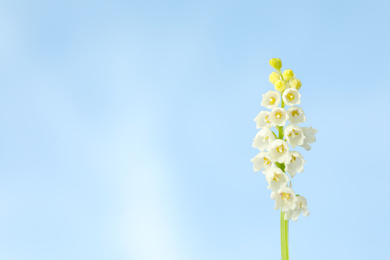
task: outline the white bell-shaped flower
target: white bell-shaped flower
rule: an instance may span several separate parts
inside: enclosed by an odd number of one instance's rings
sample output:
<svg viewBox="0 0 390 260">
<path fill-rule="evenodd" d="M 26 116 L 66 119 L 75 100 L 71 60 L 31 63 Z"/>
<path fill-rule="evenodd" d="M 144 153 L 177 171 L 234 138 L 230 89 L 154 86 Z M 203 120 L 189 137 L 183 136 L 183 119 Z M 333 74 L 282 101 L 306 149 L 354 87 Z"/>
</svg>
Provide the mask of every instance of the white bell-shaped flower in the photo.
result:
<svg viewBox="0 0 390 260">
<path fill-rule="evenodd" d="M 280 139 L 276 139 L 270 144 L 269 149 L 269 158 L 273 163 L 276 162 L 282 163 L 287 159 L 289 151 L 289 147 L 286 141 Z"/>
<path fill-rule="evenodd" d="M 262 95 L 263 99 L 261 103 L 261 105 L 269 109 L 271 109 L 277 107 L 280 103 L 280 96 L 278 92 L 270 90 L 266 93 Z"/>
<path fill-rule="evenodd" d="M 278 108 L 273 108 L 269 116 L 269 120 L 273 126 L 284 126 L 286 123 L 286 121 L 288 118 L 286 110 L 284 108 L 276 107 Z"/>
<path fill-rule="evenodd" d="M 262 151 L 254 157 L 251 161 L 253 164 L 253 170 L 256 172 L 260 171 L 263 169 L 264 169 L 263 173 L 267 172 L 271 167 L 272 165 L 271 159 L 270 161 L 269 157 L 269 153 L 265 151 Z"/>
<path fill-rule="evenodd" d="M 293 124 L 298 124 L 302 123 L 306 121 L 306 118 L 303 109 L 300 107 L 292 106 L 287 110 L 288 118 L 289 122 Z"/>
<path fill-rule="evenodd" d="M 302 173 L 304 169 L 304 165 L 306 162 L 301 154 L 297 151 L 290 151 L 287 158 L 285 162 L 285 171 L 289 173 L 293 179 L 297 172 L 300 173 Z"/>
<path fill-rule="evenodd" d="M 266 175 L 266 179 L 269 185 L 267 188 L 270 189 L 275 192 L 279 190 L 280 188 L 285 187 L 287 186 L 287 182 L 290 181 L 289 177 L 279 168 L 274 164 L 273 164 L 271 168 L 267 171 Z"/>
<path fill-rule="evenodd" d="M 303 133 L 305 137 L 303 144 L 301 145 L 305 150 L 309 151 L 311 148 L 310 143 L 314 143 L 316 140 L 315 134 L 319 131 L 318 130 L 312 127 L 302 127 Z"/>
<path fill-rule="evenodd" d="M 302 196 L 296 196 L 297 200 L 296 202 L 297 206 L 294 210 L 292 210 L 288 211 L 285 215 L 285 219 L 288 220 L 290 219 L 294 221 L 297 221 L 301 211 L 303 216 L 307 217 L 310 213 L 308 210 L 307 204 L 307 200 Z"/>
<path fill-rule="evenodd" d="M 255 148 L 262 150 L 268 149 L 269 145 L 275 140 L 275 137 L 272 131 L 268 128 L 262 128 L 256 135 L 253 141 L 252 147 Z"/>
<path fill-rule="evenodd" d="M 303 131 L 299 126 L 291 124 L 291 125 L 286 126 L 285 130 L 284 131 L 284 136 L 289 144 L 294 148 L 298 145 L 302 145 L 304 142 L 305 137 L 303 133 Z"/>
<path fill-rule="evenodd" d="M 297 207 L 296 203 L 297 199 L 294 192 L 291 188 L 286 187 L 282 187 L 276 192 L 272 192 L 271 195 L 271 199 L 275 199 L 275 205 L 274 209 L 276 210 L 280 208 L 282 212 L 287 212 L 291 210 L 293 210 Z"/>
<path fill-rule="evenodd" d="M 288 88 L 290 89 L 286 89 L 283 93 L 283 100 L 286 105 L 291 106 L 296 105 L 301 103 L 300 99 L 301 97 L 301 95 L 297 89 L 293 88 Z"/>
<path fill-rule="evenodd" d="M 256 117 L 254 120 L 256 123 L 256 127 L 257 129 L 266 127 L 270 127 L 272 126 L 270 121 L 269 120 L 269 116 L 270 112 L 268 111 L 261 111 Z"/>
</svg>

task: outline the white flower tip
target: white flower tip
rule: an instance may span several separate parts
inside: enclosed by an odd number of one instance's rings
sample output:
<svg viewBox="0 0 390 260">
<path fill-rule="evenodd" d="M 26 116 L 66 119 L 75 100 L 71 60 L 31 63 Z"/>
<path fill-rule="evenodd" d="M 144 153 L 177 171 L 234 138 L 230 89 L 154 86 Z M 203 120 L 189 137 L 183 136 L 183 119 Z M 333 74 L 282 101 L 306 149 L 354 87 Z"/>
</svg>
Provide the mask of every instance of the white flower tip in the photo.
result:
<svg viewBox="0 0 390 260">
<path fill-rule="evenodd" d="M 301 145 L 306 151 L 310 151 L 311 150 L 311 146 L 307 144 L 303 144 L 305 145 Z"/>
</svg>

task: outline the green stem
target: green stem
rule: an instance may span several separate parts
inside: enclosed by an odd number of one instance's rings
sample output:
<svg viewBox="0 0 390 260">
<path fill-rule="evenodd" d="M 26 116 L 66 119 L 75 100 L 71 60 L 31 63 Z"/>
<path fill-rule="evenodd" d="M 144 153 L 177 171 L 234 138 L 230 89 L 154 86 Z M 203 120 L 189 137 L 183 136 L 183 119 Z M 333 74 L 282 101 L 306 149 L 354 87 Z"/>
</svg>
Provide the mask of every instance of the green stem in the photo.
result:
<svg viewBox="0 0 390 260">
<path fill-rule="evenodd" d="M 277 126 L 278 132 L 279 132 L 279 136 L 278 139 L 282 139 L 282 141 L 284 137 L 283 132 L 283 126 Z"/>
<path fill-rule="evenodd" d="M 284 219 L 285 212 L 280 211 L 280 222 L 281 242 L 281 252 L 282 260 L 289 260 L 288 240 L 288 227 L 289 221 Z M 279 135 L 279 139 L 282 139 L 282 141 L 284 137 L 283 132 L 283 126 L 278 126 Z M 281 164 L 276 166 L 278 167 L 284 171 L 284 169 Z"/>
<path fill-rule="evenodd" d="M 281 211 L 280 219 L 280 223 L 281 241 L 281 254 L 282 260 L 289 260 L 288 237 L 288 224 L 289 224 L 288 220 L 285 220 L 284 217 L 285 213 Z"/>
<path fill-rule="evenodd" d="M 280 75 L 282 80 L 284 81 L 283 75 L 281 71 L 282 70 L 277 70 L 279 75 Z M 284 108 L 285 106 L 283 99 L 281 101 L 281 107 Z M 280 93 L 282 97 L 283 94 L 283 91 Z"/>
</svg>

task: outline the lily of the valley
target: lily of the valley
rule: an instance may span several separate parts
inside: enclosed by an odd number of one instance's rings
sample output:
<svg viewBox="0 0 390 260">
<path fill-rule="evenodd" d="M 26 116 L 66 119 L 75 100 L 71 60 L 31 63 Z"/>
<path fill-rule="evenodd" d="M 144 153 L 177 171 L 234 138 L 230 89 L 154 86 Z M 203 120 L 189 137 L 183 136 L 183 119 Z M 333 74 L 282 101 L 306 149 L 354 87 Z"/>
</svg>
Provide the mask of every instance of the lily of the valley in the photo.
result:
<svg viewBox="0 0 390 260">
<path fill-rule="evenodd" d="M 269 121 L 271 122 L 272 126 L 284 126 L 286 123 L 287 119 L 288 119 L 286 110 L 283 108 L 276 107 L 278 108 L 273 108 L 269 116 Z"/>
<path fill-rule="evenodd" d="M 291 210 L 294 210 L 297 206 L 297 199 L 294 192 L 291 188 L 287 187 L 283 187 L 278 190 L 271 193 L 271 198 L 275 200 L 275 205 L 274 209 L 276 210 L 279 209 L 283 212 L 287 212 Z"/>
<path fill-rule="evenodd" d="M 311 146 L 308 144 L 314 143 L 316 140 L 315 134 L 319 131 L 318 130 L 312 127 L 302 127 L 303 133 L 305 135 L 305 139 L 302 145 L 301 145 L 304 149 L 308 151 L 311 150 Z"/>
<path fill-rule="evenodd" d="M 289 151 L 289 147 L 286 141 L 280 139 L 276 139 L 270 144 L 269 149 L 269 157 L 272 162 L 277 162 L 282 163 L 287 159 Z"/>
<path fill-rule="evenodd" d="M 301 154 L 297 151 L 290 151 L 284 163 L 285 165 L 285 171 L 289 173 L 293 179 L 296 174 L 297 173 L 302 173 L 304 169 L 304 165 L 306 162 Z"/>
<path fill-rule="evenodd" d="M 316 134 L 318 130 L 311 127 L 306 127 L 298 125 L 306 122 L 306 117 L 302 107 L 296 105 L 301 105 L 301 92 L 302 82 L 291 69 L 281 70 L 282 66 L 282 61 L 278 58 L 269 60 L 269 64 L 276 70 L 269 75 L 269 82 L 272 83 L 275 90 L 270 90 L 262 95 L 261 105 L 271 111 L 261 111 L 254 120 L 256 123 L 256 128 L 260 129 L 253 140 L 252 146 L 260 151 L 251 161 L 255 172 L 262 171 L 268 184 L 267 188 L 271 190 L 271 197 L 275 202 L 275 209 L 281 211 L 281 242 L 282 260 L 289 260 L 288 251 L 288 223 L 290 219 L 296 222 L 300 214 L 307 217 L 309 214 L 306 198 L 300 195 L 296 195 L 292 187 L 292 179 L 298 178 L 297 173 L 302 173 L 306 162 L 300 152 L 291 150 L 290 148 L 302 147 L 307 151 L 311 149 L 311 144 L 316 141 Z"/>
<path fill-rule="evenodd" d="M 288 118 L 289 122 L 293 124 L 298 124 L 302 123 L 306 121 L 306 118 L 303 110 L 301 107 L 293 106 L 287 110 Z"/>
<path fill-rule="evenodd" d="M 265 94 L 263 94 L 263 101 L 262 99 L 261 105 L 269 109 L 271 109 L 277 107 L 280 103 L 280 95 L 278 92 L 274 91 L 269 91 Z"/>
<path fill-rule="evenodd" d="M 268 149 L 269 145 L 275 140 L 275 137 L 272 131 L 268 128 L 263 128 L 257 133 L 254 139 L 252 146 L 261 150 L 263 150 Z"/>
<path fill-rule="evenodd" d="M 269 185 L 267 188 L 272 190 L 273 191 L 277 191 L 281 188 L 286 187 L 287 184 L 290 180 L 288 176 L 279 168 L 274 165 L 266 172 L 266 179 Z"/>
<path fill-rule="evenodd" d="M 256 127 L 257 129 L 265 127 L 271 127 L 271 122 L 269 120 L 269 111 L 261 111 L 256 117 L 254 120 L 256 123 Z"/>
<path fill-rule="evenodd" d="M 301 99 L 300 101 L 301 95 L 297 89 L 293 88 L 288 88 L 290 89 L 286 89 L 283 93 L 283 97 L 282 95 L 283 100 L 286 105 L 291 106 L 296 105 L 301 103 Z"/>
<path fill-rule="evenodd" d="M 299 126 L 291 124 L 291 125 L 286 126 L 284 133 L 285 138 L 290 145 L 294 148 L 298 145 L 303 145 L 305 138 L 305 134 L 304 136 L 303 131 Z"/>
<path fill-rule="evenodd" d="M 296 201 L 297 207 L 293 210 L 288 211 L 285 215 L 285 219 L 287 220 L 290 219 L 294 221 L 297 221 L 299 216 L 301 213 L 302 211 L 302 215 L 306 217 L 309 216 L 310 212 L 308 211 L 307 202 L 306 198 L 305 198 L 302 196 L 296 196 L 297 200 Z"/>
<path fill-rule="evenodd" d="M 254 157 L 251 161 L 253 164 L 253 170 L 256 172 L 260 171 L 263 169 L 264 169 L 263 173 L 267 172 L 269 168 L 270 169 L 272 165 L 271 159 L 270 161 L 269 157 L 269 153 L 265 151 L 262 151 Z"/>
</svg>

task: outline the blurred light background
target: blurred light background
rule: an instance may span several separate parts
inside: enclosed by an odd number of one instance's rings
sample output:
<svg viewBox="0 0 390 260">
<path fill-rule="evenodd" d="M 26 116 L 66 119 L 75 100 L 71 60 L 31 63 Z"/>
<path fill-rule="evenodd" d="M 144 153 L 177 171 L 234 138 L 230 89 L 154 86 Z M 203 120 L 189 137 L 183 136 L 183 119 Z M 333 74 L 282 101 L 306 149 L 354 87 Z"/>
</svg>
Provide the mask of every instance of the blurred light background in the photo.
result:
<svg viewBox="0 0 390 260">
<path fill-rule="evenodd" d="M 151 260 L 280 259 L 279 212 L 274 210 L 263 174 L 252 172 L 251 158 L 258 153 L 251 146 L 256 130 L 253 119 L 261 109 L 261 95 L 273 87 L 268 81 L 270 57 L 281 57 L 285 68 L 291 68 L 302 81 L 302 105 L 309 120 L 303 125 L 318 128 L 317 141 L 310 152 L 301 151 L 307 161 L 304 172 L 294 177 L 294 189 L 308 199 L 311 216 L 290 224 L 290 259 L 385 259 L 389 242 L 389 125 L 389 25 L 389 1 L 29 1 L 12 0 L 0 2 L 0 249 L 0 260 L 64 260 L 107 259 Z"/>
</svg>

